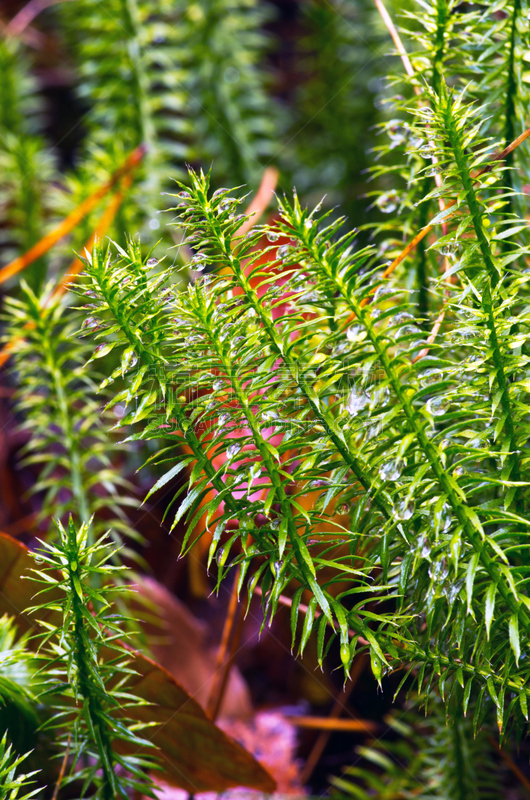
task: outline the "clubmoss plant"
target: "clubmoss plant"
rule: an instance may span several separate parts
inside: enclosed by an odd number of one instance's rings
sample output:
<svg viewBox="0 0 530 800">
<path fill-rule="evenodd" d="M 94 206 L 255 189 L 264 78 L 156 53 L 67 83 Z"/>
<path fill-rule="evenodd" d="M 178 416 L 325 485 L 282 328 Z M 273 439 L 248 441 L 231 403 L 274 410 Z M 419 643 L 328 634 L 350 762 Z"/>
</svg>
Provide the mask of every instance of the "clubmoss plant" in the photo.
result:
<svg viewBox="0 0 530 800">
<path fill-rule="evenodd" d="M 46 597 L 29 611 L 38 614 L 43 630 L 37 635 L 39 642 L 38 654 L 43 661 L 42 670 L 48 680 L 42 696 L 53 696 L 57 705 L 56 712 L 46 725 L 46 729 L 55 731 L 62 748 L 72 755 L 64 784 L 82 781 L 81 797 L 89 790 L 94 798 L 128 798 L 132 790 L 154 797 L 147 771 L 157 767 L 151 755 L 141 755 L 139 751 L 153 751 L 153 745 L 139 734 L 140 726 L 128 719 L 127 710 L 143 703 L 127 691 L 129 653 L 121 642 L 127 638 L 123 628 L 123 618 L 112 608 L 111 597 L 127 589 L 114 583 L 111 576 L 121 568 L 109 564 L 114 548 L 106 536 L 101 537 L 93 544 L 89 544 L 89 523 L 84 523 L 77 530 L 71 517 L 66 529 L 57 521 L 58 538 L 56 542 L 44 542 L 35 557 L 40 567 L 34 570 L 34 579 L 45 587 L 38 593 Z M 55 615 L 44 621 L 47 614 Z"/>
<path fill-rule="evenodd" d="M 164 438 L 168 444 L 159 457 L 171 466 L 156 488 L 188 466 L 189 489 L 174 518 L 188 518 L 187 548 L 205 511 L 220 578 L 237 563 L 251 594 L 260 581 L 266 615 L 274 615 L 279 598 L 296 580 L 292 619 L 294 637 L 302 589 L 312 592 L 301 636 L 301 651 L 314 627 L 318 629 L 319 657 L 337 634 L 346 673 L 358 648 L 368 648 L 377 680 L 388 670 L 408 667 L 426 692 L 438 683 L 442 697 L 456 697 L 465 714 L 472 696 L 476 724 L 493 703 L 500 730 L 527 717 L 527 667 L 523 658 L 530 622 L 523 555 L 527 533 L 527 461 L 517 452 L 526 435 L 525 354 L 517 355 L 527 323 L 525 256 L 515 237 L 524 223 L 499 213 L 499 191 L 506 164 L 491 160 L 494 145 L 480 138 L 481 110 L 443 83 L 439 94 L 428 94 L 435 111 L 419 111 L 412 121 L 416 137 L 432 137 L 444 179 L 439 195 L 447 208 L 433 223 L 450 220 L 451 228 L 430 246 L 440 249 L 451 243 L 453 284 L 444 275 L 433 289 L 444 299 L 446 326 L 436 339 L 428 343 L 407 290 L 384 280 L 375 250 L 355 247 L 355 231 L 341 233 L 342 221 L 303 208 L 297 198 L 279 200 L 279 225 L 239 237 L 238 199 L 227 191 L 209 194 L 209 176 L 193 173 L 179 196 L 180 224 L 186 228 L 200 278 L 185 291 L 170 298 L 166 284 L 171 272 L 144 264 L 139 258 L 98 248 L 86 269 L 89 291 L 99 297 L 98 314 L 118 328 L 114 346 L 136 354 L 142 369 L 119 401 L 136 401 L 124 423 L 147 421 L 138 436 Z M 334 585 L 346 579 L 349 588 L 337 592 Z M 492 214 L 495 226 L 483 223 Z"/>
</svg>

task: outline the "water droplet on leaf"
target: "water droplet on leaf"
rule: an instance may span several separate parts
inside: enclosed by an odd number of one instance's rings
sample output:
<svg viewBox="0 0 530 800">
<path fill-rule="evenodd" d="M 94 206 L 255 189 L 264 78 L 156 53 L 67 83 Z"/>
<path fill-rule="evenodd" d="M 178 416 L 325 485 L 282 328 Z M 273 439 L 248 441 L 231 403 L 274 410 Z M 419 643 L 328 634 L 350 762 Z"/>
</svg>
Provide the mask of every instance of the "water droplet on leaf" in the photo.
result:
<svg viewBox="0 0 530 800">
<path fill-rule="evenodd" d="M 393 481 L 398 479 L 401 475 L 401 466 L 399 462 L 393 460 L 385 463 L 379 470 L 379 474 L 382 480 L 387 481 Z"/>
<path fill-rule="evenodd" d="M 81 326 L 81 330 L 93 330 L 98 328 L 102 323 L 102 319 L 95 317 L 87 317 L 83 322 Z"/>
<path fill-rule="evenodd" d="M 352 416 L 355 416 L 363 409 L 369 404 L 369 397 L 364 393 L 358 393 L 356 389 L 353 389 L 348 398 L 347 402 L 345 406 L 346 411 Z"/>
<path fill-rule="evenodd" d="M 445 414 L 448 406 L 448 401 L 443 397 L 435 397 L 428 400 L 426 407 L 427 411 L 433 416 L 441 416 Z"/>
<path fill-rule="evenodd" d="M 239 453 L 241 449 L 241 445 L 237 443 L 233 443 L 227 448 L 226 452 L 228 459 L 232 459 L 233 458 Z"/>
<path fill-rule="evenodd" d="M 280 259 L 284 260 L 288 258 L 290 256 L 292 249 L 289 245 L 283 245 L 278 248 L 277 253 L 277 257 Z"/>
<path fill-rule="evenodd" d="M 399 202 L 399 197 L 397 192 L 388 192 L 379 196 L 376 202 L 377 207 L 384 213 L 393 213 L 397 209 Z"/>
<path fill-rule="evenodd" d="M 349 328 L 348 327 L 346 334 L 347 338 L 350 342 L 354 342 L 358 341 L 362 334 L 365 332 L 363 327 L 360 325 L 355 325 Z"/>
<path fill-rule="evenodd" d="M 411 500 L 403 500 L 398 507 L 396 515 L 398 519 L 405 521 L 409 519 L 413 516 L 415 508 L 415 503 Z"/>
</svg>

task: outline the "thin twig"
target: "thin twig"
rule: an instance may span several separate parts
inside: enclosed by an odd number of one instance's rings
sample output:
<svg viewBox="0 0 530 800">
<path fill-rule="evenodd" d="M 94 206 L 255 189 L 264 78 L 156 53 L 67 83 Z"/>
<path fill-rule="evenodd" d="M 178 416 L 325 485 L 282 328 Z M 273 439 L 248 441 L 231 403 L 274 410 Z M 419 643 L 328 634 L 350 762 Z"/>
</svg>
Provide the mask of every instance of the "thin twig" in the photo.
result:
<svg viewBox="0 0 530 800">
<path fill-rule="evenodd" d="M 310 729 L 318 729 L 326 731 L 330 733 L 334 731 L 360 731 L 372 733 L 377 729 L 377 724 L 373 722 L 364 720 L 344 719 L 340 719 L 327 717 L 305 716 L 299 716 L 293 715 L 284 717 L 294 726 Z"/>
<path fill-rule="evenodd" d="M 238 565 L 235 575 L 223 628 L 221 639 L 217 653 L 216 662 L 216 668 L 213 677 L 210 692 L 206 706 L 206 713 L 212 719 L 214 719 L 214 713 L 219 704 L 220 687 L 222 680 L 223 667 L 226 666 L 229 646 L 236 621 L 238 609 L 238 585 L 240 572 L 240 568 Z"/>
<path fill-rule="evenodd" d="M 376 6 L 380 14 L 383 21 L 387 28 L 400 56 L 406 72 L 409 77 L 414 77 L 414 70 L 407 53 L 391 18 L 386 8 L 381 0 L 374 0 Z"/>
<path fill-rule="evenodd" d="M 91 235 L 85 244 L 85 249 L 90 250 L 97 238 L 102 238 L 110 226 L 124 197 L 124 194 L 131 184 L 133 179 L 131 173 L 122 180 L 120 188 L 113 196 L 109 205 L 102 216 L 95 230 Z M 66 273 L 62 277 L 59 281 L 53 293 L 44 301 L 44 305 L 59 298 L 67 289 L 69 284 L 75 276 L 79 273 L 83 266 L 83 263 L 77 256 L 72 262 Z M 20 341 L 22 337 L 17 336 L 8 341 L 0 351 L 0 369 L 9 358 L 16 344 Z M 29 323 L 25 326 L 29 329 L 31 327 Z"/>
<path fill-rule="evenodd" d="M 343 693 L 338 693 L 328 719 L 336 723 L 343 721 L 338 719 L 348 700 L 366 663 L 366 657 L 361 653 L 355 660 L 350 675 L 350 681 L 345 685 Z M 306 785 L 319 761 L 333 731 L 329 729 L 323 729 L 315 741 L 302 771 L 300 778 L 302 785 Z M 296 726 L 296 721 L 292 720 Z M 333 730 L 338 729 L 334 726 Z"/>
<path fill-rule="evenodd" d="M 221 680 L 215 706 L 212 713 L 212 720 L 215 721 L 219 715 L 224 697 L 228 684 L 231 668 L 234 662 L 241 640 L 244 623 L 244 616 L 242 613 L 242 605 L 238 603 L 236 614 L 235 630 L 234 631 L 227 659 L 221 672 Z"/>
<path fill-rule="evenodd" d="M 445 316 L 446 309 L 445 304 L 442 309 L 433 326 L 431 333 L 428 338 L 427 341 L 428 346 L 424 348 L 412 359 L 412 363 L 415 363 L 419 360 L 425 357 L 430 352 L 430 347 L 434 342 L 442 324 Z"/>
<path fill-rule="evenodd" d="M 530 781 L 506 751 L 505 751 L 499 746 L 499 742 L 492 737 L 488 737 L 491 744 L 494 745 L 502 759 L 503 759 L 515 776 L 519 779 L 521 783 L 526 789 L 530 790 Z"/>
<path fill-rule="evenodd" d="M 57 800 L 57 798 L 61 783 L 63 779 L 66 768 L 70 747 L 71 738 L 71 734 L 69 732 L 68 737 L 67 744 L 60 771 L 55 787 L 52 797 L 52 800 Z"/>
<path fill-rule="evenodd" d="M 124 198 L 124 196 L 132 184 L 133 176 L 129 173 L 122 180 L 119 188 L 112 197 L 96 228 L 85 244 L 84 249 L 90 252 L 96 240 L 102 239 L 111 225 Z M 80 258 L 76 256 L 71 263 L 69 268 L 59 281 L 57 286 L 49 299 L 53 302 L 66 292 L 70 283 L 79 273 L 83 269 L 84 265 Z"/>
</svg>

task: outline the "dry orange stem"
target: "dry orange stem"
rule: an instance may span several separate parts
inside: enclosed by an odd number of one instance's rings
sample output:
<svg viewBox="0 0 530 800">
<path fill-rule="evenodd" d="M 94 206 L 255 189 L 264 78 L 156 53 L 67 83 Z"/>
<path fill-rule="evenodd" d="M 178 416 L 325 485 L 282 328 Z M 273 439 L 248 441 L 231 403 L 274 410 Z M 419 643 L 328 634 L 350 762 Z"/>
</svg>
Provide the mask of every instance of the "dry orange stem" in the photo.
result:
<svg viewBox="0 0 530 800">
<path fill-rule="evenodd" d="M 326 717 L 306 716 L 296 716 L 294 715 L 285 717 L 290 723 L 298 727 L 314 729 L 331 730 L 374 732 L 377 728 L 376 724 L 370 721 L 350 719 L 343 719 Z"/>
<path fill-rule="evenodd" d="M 414 70 L 407 53 L 397 31 L 391 18 L 386 8 L 381 0 L 374 0 L 376 6 L 380 14 L 382 19 L 386 26 L 400 56 L 406 72 L 409 77 L 414 77 Z M 414 91 L 418 91 L 417 86 Z"/>
<path fill-rule="evenodd" d="M 85 244 L 84 249 L 90 251 L 96 240 L 103 238 L 113 221 L 126 193 L 132 184 L 133 176 L 129 173 L 122 181 L 118 191 L 115 192 L 96 229 L 89 238 Z M 83 263 L 80 258 L 76 256 L 63 276 L 49 299 L 54 301 L 68 290 L 68 285 L 79 273 L 83 267 Z"/>
<path fill-rule="evenodd" d="M 46 235 L 23 255 L 17 258 L 0 270 L 0 284 L 4 282 L 50 250 L 54 245 L 74 228 L 124 176 L 135 169 L 141 161 L 146 151 L 145 145 L 139 145 L 125 161 L 123 165 L 114 172 L 109 180 L 81 203 L 52 231 Z"/>
<path fill-rule="evenodd" d="M 125 193 L 132 183 L 132 175 L 129 174 L 122 180 L 120 188 L 113 196 L 96 229 L 91 235 L 85 244 L 85 249 L 90 250 L 97 238 L 102 238 L 110 226 L 123 199 Z M 81 270 L 84 264 L 77 256 L 72 262 L 66 273 L 63 275 L 53 293 L 45 300 L 44 305 L 59 298 L 67 289 L 70 282 Z M 0 369 L 9 358 L 12 351 L 22 337 L 15 337 L 6 343 L 0 352 Z"/>
<path fill-rule="evenodd" d="M 493 746 L 497 748 L 497 751 L 513 773 L 520 781 L 523 786 L 528 790 L 530 790 L 530 781 L 506 751 L 501 748 L 498 741 L 493 737 L 489 736 L 488 739 Z"/>
<path fill-rule="evenodd" d="M 482 175 L 492 170 L 495 162 L 505 159 L 507 155 L 514 150 L 530 136 L 530 128 L 528 128 L 507 147 L 502 151 L 492 156 L 489 164 L 481 169 L 476 175 L 474 179 L 475 181 Z M 427 234 L 433 229 L 434 225 L 428 225 L 414 237 L 414 238 L 387 268 L 382 276 L 385 280 Z M 457 201 L 453 201 L 444 207 L 447 209 L 455 205 Z M 362 304 L 365 305 L 369 301 L 365 299 Z M 448 215 L 445 220 L 446 222 L 452 215 Z"/>
<path fill-rule="evenodd" d="M 52 800 L 57 800 L 58 795 L 61 784 L 64 777 L 65 772 L 68 761 L 69 754 L 70 750 L 71 739 L 71 735 L 69 732 L 68 737 L 67 744 L 62 763 L 60 771 L 53 794 Z"/>
<path fill-rule="evenodd" d="M 278 169 L 274 167 L 267 167 L 264 171 L 258 191 L 247 208 L 245 212 L 250 218 L 246 220 L 238 230 L 238 235 L 242 236 L 252 228 L 260 218 L 271 200 L 277 184 L 279 175 Z"/>
<path fill-rule="evenodd" d="M 439 331 L 444 319 L 445 315 L 445 305 L 441 311 L 434 324 L 430 335 L 427 340 L 428 345 L 432 345 Z M 430 347 L 425 347 L 412 359 L 412 363 L 415 363 L 419 360 L 425 357 L 430 352 Z"/>
<path fill-rule="evenodd" d="M 236 622 L 237 612 L 239 611 L 238 604 L 238 587 L 240 572 L 240 566 L 238 566 L 235 575 L 223 628 L 221 641 L 217 652 L 216 663 L 216 669 L 213 678 L 210 693 L 206 707 L 206 712 L 210 719 L 215 719 L 217 709 L 220 704 L 219 699 L 223 669 L 227 666 L 226 662 L 231 638 Z"/>
<path fill-rule="evenodd" d="M 343 691 L 337 693 L 334 704 L 328 718 L 330 720 L 338 720 L 362 672 L 366 663 L 366 656 L 360 653 L 354 660 L 350 674 L 350 678 Z M 306 785 L 310 778 L 323 753 L 331 735 L 332 729 L 326 729 L 321 731 L 315 742 L 303 768 L 301 775 L 301 781 L 302 785 Z"/>
</svg>

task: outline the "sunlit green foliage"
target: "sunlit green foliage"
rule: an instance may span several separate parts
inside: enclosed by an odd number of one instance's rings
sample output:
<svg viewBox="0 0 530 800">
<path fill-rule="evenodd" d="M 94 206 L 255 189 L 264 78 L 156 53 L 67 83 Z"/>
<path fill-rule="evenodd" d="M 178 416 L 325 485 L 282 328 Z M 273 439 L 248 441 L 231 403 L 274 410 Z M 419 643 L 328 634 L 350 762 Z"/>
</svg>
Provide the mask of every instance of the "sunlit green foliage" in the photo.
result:
<svg viewBox="0 0 530 800">
<path fill-rule="evenodd" d="M 266 613 L 275 613 L 278 597 L 294 579 L 314 595 L 300 636 L 302 650 L 313 627 L 318 628 L 320 658 L 328 638 L 326 625 L 333 620 L 341 639 L 341 655 L 346 671 L 358 646 L 369 647 L 375 677 L 404 664 L 415 665 L 420 689 L 439 685 L 442 696 L 455 697 L 465 713 L 473 695 L 475 724 L 493 703 L 501 730 L 527 716 L 527 667 L 522 657 L 530 628 L 522 555 L 528 534 L 526 461 L 516 451 L 526 436 L 526 355 L 517 355 L 527 323 L 524 296 L 528 276 L 516 266 L 522 252 L 515 242 L 504 248 L 518 230 L 510 216 L 494 229 L 482 223 L 493 202 L 499 202 L 490 180 L 502 181 L 503 163 L 483 175 L 480 200 L 469 172 L 484 163 L 492 150 L 480 141 L 480 110 L 465 104 L 465 94 L 447 91 L 443 83 L 440 95 L 429 94 L 433 109 L 420 110 L 411 122 L 416 137 L 429 136 L 444 171 L 443 193 L 460 200 L 438 219 L 449 217 L 454 228 L 433 246 L 450 249 L 459 284 L 442 283 L 447 326 L 425 356 L 425 336 L 406 291 L 383 281 L 375 251 L 355 249 L 355 232 L 341 234 L 342 220 L 328 223 L 325 214 L 305 210 L 297 200 L 281 199 L 279 226 L 238 238 L 237 200 L 225 191 L 210 196 L 207 177 L 190 173 L 191 186 L 178 195 L 182 225 L 197 253 L 194 260 L 199 277 L 193 286 L 174 297 L 167 294 L 168 273 L 143 264 L 137 253 L 96 251 L 87 268 L 90 292 L 99 298 L 99 315 L 120 328 L 115 346 L 136 354 L 142 367 L 119 401 L 137 401 L 123 423 L 148 421 L 139 437 L 165 437 L 174 442 L 161 455 L 171 468 L 159 487 L 192 461 L 188 492 L 174 519 L 187 516 L 191 536 L 206 502 L 220 576 L 231 566 L 241 562 L 243 577 L 251 565 L 250 591 L 260 580 Z M 263 234 L 272 242 L 288 236 L 291 244 L 255 248 Z M 226 521 L 236 519 L 240 530 L 220 543 Z M 350 588 L 335 596 L 332 584 L 350 575 Z M 333 518 L 332 502 L 350 517 L 345 525 Z M 298 589 L 293 602 L 293 637 L 301 593 Z M 230 555 L 235 539 L 241 538 L 242 553 Z M 191 455 L 170 452 L 183 443 Z M 319 583 L 318 572 L 326 565 L 328 578 Z M 473 146 L 473 162 L 464 152 Z M 348 548 L 339 552 L 337 538 Z"/>
<path fill-rule="evenodd" d="M 113 769 L 117 762 L 142 781 L 142 768 L 119 761 L 110 739 L 135 736 L 117 723 L 106 677 L 125 678 L 124 651 L 111 668 L 100 657 L 104 628 L 117 631 L 107 615 L 96 558 L 103 544 L 87 544 L 87 526 L 93 513 L 107 507 L 126 531 L 122 508 L 128 488 L 111 463 L 99 409 L 127 406 L 120 424 L 133 440 L 158 442 L 152 460 L 162 474 L 147 496 L 180 480 L 170 508 L 171 529 L 185 521 L 184 554 L 204 535 L 210 542 L 208 566 L 220 582 L 237 565 L 239 593 L 248 599 L 260 588 L 265 624 L 275 617 L 282 595 L 291 597 L 291 634 L 300 654 L 315 635 L 319 662 L 328 656 L 348 677 L 354 657 L 367 651 L 378 684 L 394 672 L 427 703 L 427 722 L 410 713 L 410 726 L 392 722 L 403 738 L 389 747 L 398 761 L 383 756 L 377 744 L 362 753 L 383 772 L 354 768 L 335 785 L 352 796 L 466 798 L 499 796 L 481 727 L 495 720 L 502 738 L 524 734 L 528 717 L 530 605 L 527 587 L 530 465 L 526 450 L 529 428 L 529 334 L 526 197 L 530 178 L 526 145 L 501 153 L 523 130 L 528 105 L 529 13 L 526 0 L 509 0 L 481 6 L 448 0 L 406 3 L 398 19 L 410 58 L 391 72 L 386 86 L 375 74 L 376 109 L 348 89 L 371 45 L 359 42 L 373 22 L 363 5 L 309 3 L 304 10 L 304 62 L 315 74 L 295 90 L 297 130 L 288 143 L 279 140 L 277 111 L 265 92 L 263 11 L 255 1 L 210 0 L 188 4 L 136 0 L 106 4 L 85 0 L 55 9 L 79 69 L 79 93 L 90 107 L 82 164 L 68 179 L 61 203 L 75 203 L 140 143 L 149 147 L 139 184 L 116 224 L 116 243 L 98 243 L 84 261 L 85 322 L 25 290 L 26 300 L 8 301 L 22 387 L 20 406 L 32 435 L 29 459 L 45 464 L 37 489 L 46 491 L 43 513 L 81 518 L 81 530 L 60 528 L 61 544 L 47 544 L 45 560 L 64 577 L 48 579 L 68 597 L 52 658 L 77 705 L 64 708 L 63 733 L 74 718 L 77 754 L 91 753 L 85 780 L 104 799 L 131 789 Z M 0 120 L 12 235 L 21 248 L 35 241 L 44 212 L 36 182 L 21 181 L 20 152 L 31 166 L 42 156 L 42 142 L 20 112 L 28 97 L 19 50 L 4 43 L 0 58 L 5 104 Z M 220 184 L 254 187 L 268 158 L 282 159 L 285 145 L 301 193 L 279 194 L 275 220 L 242 235 L 244 189 L 213 189 Z M 356 228 L 326 209 L 339 196 L 355 214 L 360 163 L 350 161 L 350 147 L 372 144 L 369 123 L 380 118 L 366 214 L 373 203 L 372 245 L 359 244 Z M 176 196 L 176 226 L 182 249 L 160 261 L 134 235 L 141 228 L 151 239 L 169 171 L 183 179 L 182 158 L 214 168 L 190 169 Z M 95 336 L 103 396 L 96 400 L 96 375 L 80 366 L 89 356 L 74 331 Z M 328 205 L 309 203 L 320 178 L 332 195 Z M 424 234 L 399 264 L 388 265 L 419 232 Z M 186 260 L 191 280 L 186 289 L 173 263 Z M 80 601 L 90 596 L 95 615 Z"/>
</svg>

